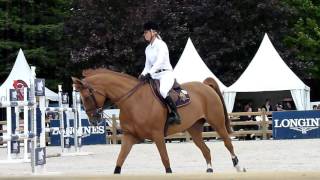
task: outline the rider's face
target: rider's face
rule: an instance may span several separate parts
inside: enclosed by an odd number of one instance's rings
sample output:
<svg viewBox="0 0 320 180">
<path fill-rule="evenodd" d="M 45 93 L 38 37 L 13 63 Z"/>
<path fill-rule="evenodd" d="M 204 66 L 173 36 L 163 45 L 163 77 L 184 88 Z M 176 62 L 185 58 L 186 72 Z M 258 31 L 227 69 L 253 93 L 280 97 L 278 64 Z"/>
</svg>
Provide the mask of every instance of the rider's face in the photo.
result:
<svg viewBox="0 0 320 180">
<path fill-rule="evenodd" d="M 152 39 L 152 31 L 151 30 L 147 30 L 143 32 L 145 33 L 143 34 L 146 41 L 150 42 Z"/>
</svg>

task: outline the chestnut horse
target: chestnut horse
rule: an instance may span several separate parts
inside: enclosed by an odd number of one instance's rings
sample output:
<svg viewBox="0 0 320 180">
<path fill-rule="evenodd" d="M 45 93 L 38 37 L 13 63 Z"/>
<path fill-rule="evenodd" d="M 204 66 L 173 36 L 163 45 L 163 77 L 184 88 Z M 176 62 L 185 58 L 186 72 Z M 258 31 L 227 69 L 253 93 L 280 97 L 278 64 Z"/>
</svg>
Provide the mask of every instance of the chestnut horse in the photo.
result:
<svg viewBox="0 0 320 180">
<path fill-rule="evenodd" d="M 91 69 L 83 71 L 84 80 L 72 77 L 73 82 L 76 88 L 80 93 L 84 107 L 91 123 L 97 120 L 104 104 L 107 99 L 116 104 L 120 110 L 120 125 L 123 133 L 120 153 L 119 153 L 114 173 L 119 175 L 122 166 L 133 145 L 145 139 L 154 141 L 160 154 L 162 162 L 167 173 L 172 173 L 166 147 L 164 129 L 167 116 L 167 109 L 153 93 L 149 84 L 140 81 L 136 78 L 125 74 L 112 71 L 105 69 L 98 69 L 94 70 Z M 200 82 L 191 82 L 180 85 L 188 91 L 192 102 L 187 105 L 177 109 L 181 117 L 181 124 L 168 126 L 167 135 L 171 135 L 179 132 L 186 131 L 190 134 L 195 144 L 201 151 L 207 163 L 207 172 L 213 172 L 211 162 L 211 156 L 210 151 L 204 142 L 202 136 L 203 126 L 206 121 L 214 128 L 224 142 L 225 147 L 229 150 L 234 167 L 239 171 L 245 171 L 240 168 L 238 159 L 234 152 L 233 146 L 228 133 L 231 133 L 230 122 L 226 112 L 220 91 L 215 81 L 211 78 L 206 80 L 212 87 Z"/>
</svg>

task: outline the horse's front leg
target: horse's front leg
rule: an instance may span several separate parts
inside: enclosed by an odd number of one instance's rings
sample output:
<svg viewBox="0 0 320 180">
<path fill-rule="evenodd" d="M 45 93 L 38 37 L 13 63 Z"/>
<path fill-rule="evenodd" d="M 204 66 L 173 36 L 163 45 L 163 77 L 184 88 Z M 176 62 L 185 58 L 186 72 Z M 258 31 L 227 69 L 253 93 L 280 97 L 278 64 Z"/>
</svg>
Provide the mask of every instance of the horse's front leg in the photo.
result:
<svg viewBox="0 0 320 180">
<path fill-rule="evenodd" d="M 170 163 L 167 151 L 165 142 L 163 133 L 162 135 L 156 135 L 158 136 L 153 138 L 155 139 L 153 139 L 156 144 L 158 150 L 160 154 L 162 162 L 165 168 L 167 174 L 168 173 L 172 173 L 171 166 L 170 168 Z"/>
<path fill-rule="evenodd" d="M 120 174 L 121 172 L 121 168 L 124 162 L 132 148 L 133 145 L 138 142 L 137 138 L 136 138 L 130 134 L 124 133 L 121 140 L 121 149 L 119 154 L 118 157 L 116 165 L 114 172 L 114 174 Z"/>
</svg>

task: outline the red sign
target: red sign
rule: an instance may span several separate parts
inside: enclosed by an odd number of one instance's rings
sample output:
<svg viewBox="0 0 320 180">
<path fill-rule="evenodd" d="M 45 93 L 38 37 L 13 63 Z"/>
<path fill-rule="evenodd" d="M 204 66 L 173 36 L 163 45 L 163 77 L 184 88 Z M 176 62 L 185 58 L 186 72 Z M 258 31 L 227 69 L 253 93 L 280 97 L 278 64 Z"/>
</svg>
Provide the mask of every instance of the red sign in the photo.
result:
<svg viewBox="0 0 320 180">
<path fill-rule="evenodd" d="M 14 80 L 13 86 L 14 88 L 17 92 L 17 100 L 19 101 L 23 101 L 24 99 L 24 87 L 28 87 L 28 85 L 22 80 Z"/>
</svg>

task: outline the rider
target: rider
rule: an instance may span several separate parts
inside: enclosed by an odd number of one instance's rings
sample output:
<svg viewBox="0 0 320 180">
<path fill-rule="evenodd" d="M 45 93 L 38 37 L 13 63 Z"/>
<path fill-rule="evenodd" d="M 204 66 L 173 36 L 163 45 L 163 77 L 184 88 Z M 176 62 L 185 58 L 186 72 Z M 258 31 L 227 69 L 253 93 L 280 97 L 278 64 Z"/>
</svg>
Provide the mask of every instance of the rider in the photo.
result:
<svg viewBox="0 0 320 180">
<path fill-rule="evenodd" d="M 144 79 L 149 78 L 158 79 L 160 82 L 160 93 L 165 100 L 166 103 L 169 107 L 171 111 L 169 115 L 168 121 L 171 125 L 171 123 L 175 123 L 180 124 L 180 117 L 177 111 L 177 107 L 172 99 L 168 94 L 169 91 L 172 87 L 174 83 L 173 69 L 170 63 L 169 55 L 169 51 L 167 46 L 165 42 L 163 41 L 158 33 L 159 28 L 157 24 L 151 21 L 144 23 L 144 36 L 145 40 L 149 42 L 149 45 L 145 48 L 146 59 L 145 66 L 143 71 L 139 77 L 139 79 Z"/>
</svg>

